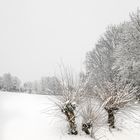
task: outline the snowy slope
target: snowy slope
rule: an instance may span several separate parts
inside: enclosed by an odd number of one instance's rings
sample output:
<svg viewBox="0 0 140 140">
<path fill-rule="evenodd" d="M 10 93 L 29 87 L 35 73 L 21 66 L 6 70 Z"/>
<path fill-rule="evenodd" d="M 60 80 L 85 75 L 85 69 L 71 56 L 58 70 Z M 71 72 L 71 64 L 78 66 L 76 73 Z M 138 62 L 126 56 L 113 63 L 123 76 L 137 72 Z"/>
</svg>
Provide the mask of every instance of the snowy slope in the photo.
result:
<svg viewBox="0 0 140 140">
<path fill-rule="evenodd" d="M 87 136 L 70 136 L 65 133 L 64 134 L 64 129 L 63 122 L 59 120 L 44 113 L 46 109 L 49 109 L 51 105 L 52 104 L 50 100 L 49 101 L 48 96 L 42 95 L 34 95 L 19 93 L 12 93 L 0 92 L 0 140 L 88 140 L 92 139 Z M 128 121 L 127 121 L 122 125 L 128 124 L 131 126 L 130 129 L 124 131 L 114 132 L 112 134 L 107 132 L 106 136 L 102 139 L 107 140 L 127 140 L 131 139 L 139 140 L 140 138 L 140 126 Z M 53 98 L 54 97 L 49 97 L 49 98 Z M 138 116 L 139 118 L 139 113 Z"/>
</svg>

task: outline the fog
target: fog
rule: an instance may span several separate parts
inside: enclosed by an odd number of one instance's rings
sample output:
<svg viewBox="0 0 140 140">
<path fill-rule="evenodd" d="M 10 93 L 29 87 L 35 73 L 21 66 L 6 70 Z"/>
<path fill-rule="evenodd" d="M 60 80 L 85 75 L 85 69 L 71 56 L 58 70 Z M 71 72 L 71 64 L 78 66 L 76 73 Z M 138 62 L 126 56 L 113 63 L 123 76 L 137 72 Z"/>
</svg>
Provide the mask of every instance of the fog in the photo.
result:
<svg viewBox="0 0 140 140">
<path fill-rule="evenodd" d="M 46 76 L 56 74 L 58 69 L 58 64 L 62 62 L 66 65 L 71 65 L 75 71 L 79 71 L 84 68 L 84 61 L 86 52 L 92 49 L 100 36 L 104 32 L 108 25 L 120 23 L 129 18 L 129 12 L 136 11 L 140 3 L 140 0 L 105 0 L 107 1 L 99 0 L 33 0 L 21 0 L 23 1 L 15 0 L 1 0 L 0 3 L 0 75 L 9 72 L 13 75 L 18 76 L 22 81 L 40 79 L 41 76 Z"/>
</svg>

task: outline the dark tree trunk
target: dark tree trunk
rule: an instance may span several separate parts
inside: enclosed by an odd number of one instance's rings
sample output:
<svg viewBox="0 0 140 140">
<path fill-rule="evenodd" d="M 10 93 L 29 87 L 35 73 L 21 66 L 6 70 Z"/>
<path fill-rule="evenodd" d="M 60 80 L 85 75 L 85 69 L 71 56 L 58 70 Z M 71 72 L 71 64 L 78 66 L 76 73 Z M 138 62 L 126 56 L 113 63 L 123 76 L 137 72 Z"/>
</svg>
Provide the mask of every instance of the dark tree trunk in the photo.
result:
<svg viewBox="0 0 140 140">
<path fill-rule="evenodd" d="M 119 109 L 117 108 L 108 108 L 110 109 L 105 108 L 106 112 L 107 110 L 108 116 L 108 120 L 109 128 L 115 128 L 115 118 L 114 111 L 117 111 Z"/>
<path fill-rule="evenodd" d="M 66 108 L 65 106 L 63 110 L 62 108 L 62 112 L 66 115 L 67 120 L 69 124 L 70 132 L 69 133 L 73 135 L 77 135 L 78 133 L 75 119 L 75 113 L 74 112 L 75 108 L 72 108 L 74 107 L 70 104 L 68 104 L 67 106 L 66 104 Z"/>
<path fill-rule="evenodd" d="M 114 111 L 111 109 L 110 109 L 106 112 L 108 112 L 108 123 L 110 128 L 115 128 L 115 120 Z"/>
<path fill-rule="evenodd" d="M 67 119 L 69 123 L 70 129 L 70 134 L 75 135 L 79 134 L 78 133 L 76 129 L 75 116 L 74 112 L 68 112 L 67 114 L 66 112 Z"/>
<path fill-rule="evenodd" d="M 90 131 L 89 130 L 92 126 L 92 124 L 90 123 L 83 123 L 82 126 L 82 131 L 83 131 L 88 135 L 90 135 Z"/>
</svg>

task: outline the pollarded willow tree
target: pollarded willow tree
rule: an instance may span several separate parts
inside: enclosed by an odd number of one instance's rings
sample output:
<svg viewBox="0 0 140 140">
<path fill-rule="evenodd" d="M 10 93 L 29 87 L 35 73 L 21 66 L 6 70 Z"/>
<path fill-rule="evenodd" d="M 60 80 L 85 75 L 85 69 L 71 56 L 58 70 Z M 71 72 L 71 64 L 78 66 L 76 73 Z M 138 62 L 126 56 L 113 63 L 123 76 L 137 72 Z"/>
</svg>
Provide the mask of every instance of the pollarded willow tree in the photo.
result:
<svg viewBox="0 0 140 140">
<path fill-rule="evenodd" d="M 121 109 L 127 106 L 131 101 L 135 99 L 135 95 L 137 91 L 137 88 L 134 88 L 132 84 L 128 84 L 123 87 L 122 85 L 118 84 L 119 85 L 115 85 L 112 83 L 107 83 L 106 81 L 105 85 L 101 86 L 101 88 L 95 87 L 94 91 L 96 92 L 101 99 L 104 105 L 103 105 L 105 110 L 107 111 L 108 115 L 108 122 L 109 128 L 113 128 L 117 127 L 115 125 L 115 113 Z"/>
<path fill-rule="evenodd" d="M 102 102 L 101 104 L 97 97 L 92 98 L 90 97 L 89 97 L 84 100 L 86 100 L 80 111 L 80 115 L 82 119 L 82 131 L 86 133 L 88 135 L 89 135 L 96 140 L 97 138 L 98 140 L 98 132 L 104 128 L 106 124 L 106 115 L 105 111 L 103 107 L 103 106 Z M 101 137 L 101 133 L 99 136 Z"/>
<path fill-rule="evenodd" d="M 81 76 L 74 75 L 70 68 L 67 68 L 63 66 L 61 67 L 60 68 L 60 75 L 58 79 L 59 79 L 61 86 L 61 94 L 57 96 L 55 96 L 57 100 L 55 102 L 59 110 L 64 115 L 65 115 L 66 120 L 68 123 L 69 131 L 68 133 L 73 135 L 77 135 L 78 133 L 77 125 L 76 120 L 76 119 L 78 112 L 78 107 L 84 100 L 84 99 L 86 92 L 85 93 L 86 87 L 86 83 Z"/>
</svg>

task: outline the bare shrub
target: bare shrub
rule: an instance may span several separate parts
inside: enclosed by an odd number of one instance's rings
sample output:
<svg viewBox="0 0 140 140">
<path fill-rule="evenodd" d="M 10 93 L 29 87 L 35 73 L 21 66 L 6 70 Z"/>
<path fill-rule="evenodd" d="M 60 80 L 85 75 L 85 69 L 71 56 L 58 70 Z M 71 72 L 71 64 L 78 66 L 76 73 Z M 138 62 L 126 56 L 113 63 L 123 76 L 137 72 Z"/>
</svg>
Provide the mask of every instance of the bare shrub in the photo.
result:
<svg viewBox="0 0 140 140">
<path fill-rule="evenodd" d="M 88 135 L 89 135 L 95 139 L 96 139 L 96 136 L 97 132 L 103 128 L 104 128 L 104 127 L 106 123 L 106 112 L 104 110 L 103 105 L 101 105 L 97 98 L 91 99 L 91 98 L 89 99 L 88 97 L 87 101 L 82 108 L 82 109 L 80 113 L 82 118 L 82 131 L 83 131 Z"/>
<path fill-rule="evenodd" d="M 77 107 L 79 105 L 83 102 L 85 92 L 86 82 L 83 82 L 78 76 L 73 74 L 70 68 L 67 68 L 63 66 L 61 67 L 60 68 L 60 75 L 58 79 L 59 79 L 61 86 L 61 94 L 59 96 L 55 96 L 57 100 L 55 100 L 55 104 L 58 108 L 60 112 L 64 114 L 66 119 L 68 123 L 69 129 L 69 134 L 76 135 L 78 134 L 77 126 L 76 121 L 76 116 L 78 112 Z"/>
</svg>

